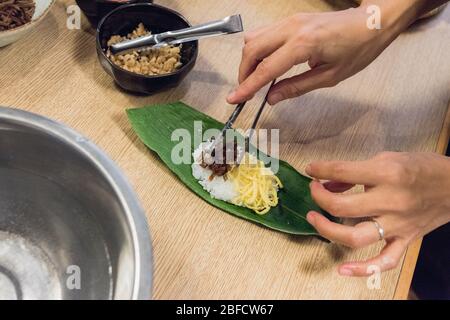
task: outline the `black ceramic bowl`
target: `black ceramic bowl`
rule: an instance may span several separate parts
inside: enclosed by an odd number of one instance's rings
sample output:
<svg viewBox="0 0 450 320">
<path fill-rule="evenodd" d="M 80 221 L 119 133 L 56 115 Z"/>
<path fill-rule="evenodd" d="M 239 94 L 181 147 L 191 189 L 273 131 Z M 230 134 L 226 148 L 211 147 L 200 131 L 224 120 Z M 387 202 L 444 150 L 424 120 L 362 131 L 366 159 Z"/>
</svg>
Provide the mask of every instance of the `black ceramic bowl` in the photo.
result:
<svg viewBox="0 0 450 320">
<path fill-rule="evenodd" d="M 103 18 L 97 29 L 97 53 L 101 64 L 107 73 L 111 75 L 118 85 L 124 89 L 131 92 L 146 94 L 152 94 L 170 88 L 176 87 L 191 70 L 194 66 L 198 55 L 198 41 L 187 42 L 182 45 L 181 56 L 182 66 L 174 72 L 168 74 L 152 76 L 141 75 L 127 71 L 117 66 L 108 59 L 106 55 L 108 41 L 112 35 L 125 35 L 133 31 L 141 21 L 151 33 L 159 33 L 171 30 L 177 30 L 191 26 L 187 20 L 180 14 L 170 9 L 160 6 L 152 4 L 131 4 L 129 5 L 124 5 L 116 9 Z"/>
<path fill-rule="evenodd" d="M 121 1 L 107 0 L 76 0 L 77 4 L 83 12 L 93 26 L 96 27 L 98 22 L 107 14 L 118 7 L 122 5 L 137 3 L 152 3 L 154 0 L 125 0 Z"/>
</svg>

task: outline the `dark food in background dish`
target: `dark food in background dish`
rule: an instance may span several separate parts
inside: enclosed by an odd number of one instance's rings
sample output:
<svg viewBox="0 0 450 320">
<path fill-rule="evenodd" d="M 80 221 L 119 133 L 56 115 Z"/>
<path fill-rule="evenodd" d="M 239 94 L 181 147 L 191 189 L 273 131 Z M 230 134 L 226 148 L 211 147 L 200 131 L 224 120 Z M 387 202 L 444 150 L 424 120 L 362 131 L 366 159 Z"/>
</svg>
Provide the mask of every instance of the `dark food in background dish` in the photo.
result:
<svg viewBox="0 0 450 320">
<path fill-rule="evenodd" d="M 0 31 L 4 31 L 16 28 L 30 22 L 34 14 L 35 10 L 35 4 L 34 0 L 0 0 Z"/>
</svg>

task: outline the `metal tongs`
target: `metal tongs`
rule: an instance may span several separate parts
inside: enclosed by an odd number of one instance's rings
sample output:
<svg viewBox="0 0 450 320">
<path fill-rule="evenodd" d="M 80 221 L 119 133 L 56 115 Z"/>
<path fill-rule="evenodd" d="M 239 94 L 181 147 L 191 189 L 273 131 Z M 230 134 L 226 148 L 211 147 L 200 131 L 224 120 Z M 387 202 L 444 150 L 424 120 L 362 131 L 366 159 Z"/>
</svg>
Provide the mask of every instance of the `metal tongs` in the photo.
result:
<svg viewBox="0 0 450 320">
<path fill-rule="evenodd" d="M 134 39 L 125 41 L 112 45 L 110 48 L 111 53 L 115 55 L 120 53 L 124 53 L 136 50 L 136 51 L 141 50 L 179 44 L 186 42 L 193 41 L 203 38 L 227 34 L 231 34 L 241 32 L 243 31 L 243 25 L 240 15 L 233 15 L 223 19 L 187 28 L 174 31 L 170 31 L 158 34 L 144 36 Z"/>
<path fill-rule="evenodd" d="M 256 130 L 257 124 L 265 107 L 267 103 L 269 92 L 276 82 L 276 79 L 274 79 L 271 84 L 265 96 L 263 101 L 260 106 L 252 124 L 250 130 L 245 138 L 245 146 L 248 150 L 251 138 L 255 130 Z M 221 132 L 223 138 L 226 134 L 227 130 L 232 129 L 233 124 L 237 119 L 244 107 L 246 103 L 246 101 L 237 105 Z"/>
</svg>

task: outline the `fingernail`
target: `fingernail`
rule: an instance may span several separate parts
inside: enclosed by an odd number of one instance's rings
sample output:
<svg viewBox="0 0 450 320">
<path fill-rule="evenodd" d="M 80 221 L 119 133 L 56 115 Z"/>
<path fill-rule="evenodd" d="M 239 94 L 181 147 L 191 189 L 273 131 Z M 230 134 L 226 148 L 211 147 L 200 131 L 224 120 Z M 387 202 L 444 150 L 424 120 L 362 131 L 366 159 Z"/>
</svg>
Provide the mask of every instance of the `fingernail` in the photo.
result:
<svg viewBox="0 0 450 320">
<path fill-rule="evenodd" d="M 314 212 L 310 211 L 312 212 L 308 212 L 307 217 L 306 217 L 308 222 L 311 224 L 314 224 L 315 220 L 315 216 Z"/>
<path fill-rule="evenodd" d="M 305 169 L 306 173 L 309 175 L 310 175 L 311 167 L 311 166 L 312 165 L 308 164 Z"/>
<path fill-rule="evenodd" d="M 234 102 L 236 99 L 236 90 L 234 90 L 230 92 L 227 97 L 227 101 L 232 102 Z"/>
<path fill-rule="evenodd" d="M 283 97 L 281 93 L 277 93 L 277 92 L 270 95 L 270 96 L 268 100 L 268 101 L 270 105 L 274 105 L 279 102 L 283 99 Z"/>
<path fill-rule="evenodd" d="M 345 276 L 352 276 L 353 274 L 353 270 L 347 267 L 341 267 L 338 272 L 339 272 L 340 275 Z"/>
<path fill-rule="evenodd" d="M 314 179 L 310 182 L 310 187 L 311 187 L 316 184 L 317 184 L 318 181 Z"/>
</svg>

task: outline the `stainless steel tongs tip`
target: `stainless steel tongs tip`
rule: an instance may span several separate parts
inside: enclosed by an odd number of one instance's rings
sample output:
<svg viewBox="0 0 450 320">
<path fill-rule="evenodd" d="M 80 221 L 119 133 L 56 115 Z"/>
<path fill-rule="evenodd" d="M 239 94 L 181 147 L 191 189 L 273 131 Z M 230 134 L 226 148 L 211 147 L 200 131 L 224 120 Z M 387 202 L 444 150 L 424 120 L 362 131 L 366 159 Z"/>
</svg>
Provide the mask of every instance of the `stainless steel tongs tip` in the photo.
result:
<svg viewBox="0 0 450 320">
<path fill-rule="evenodd" d="M 214 21 L 183 29 L 164 32 L 159 34 L 149 35 L 144 36 L 134 39 L 123 41 L 113 45 L 109 48 L 111 53 L 115 55 L 121 53 L 125 53 L 136 50 L 143 50 L 160 47 L 168 45 L 175 45 L 208 37 L 243 32 L 243 25 L 241 17 L 238 13 L 237 15 L 227 17 L 221 20 Z"/>
</svg>

